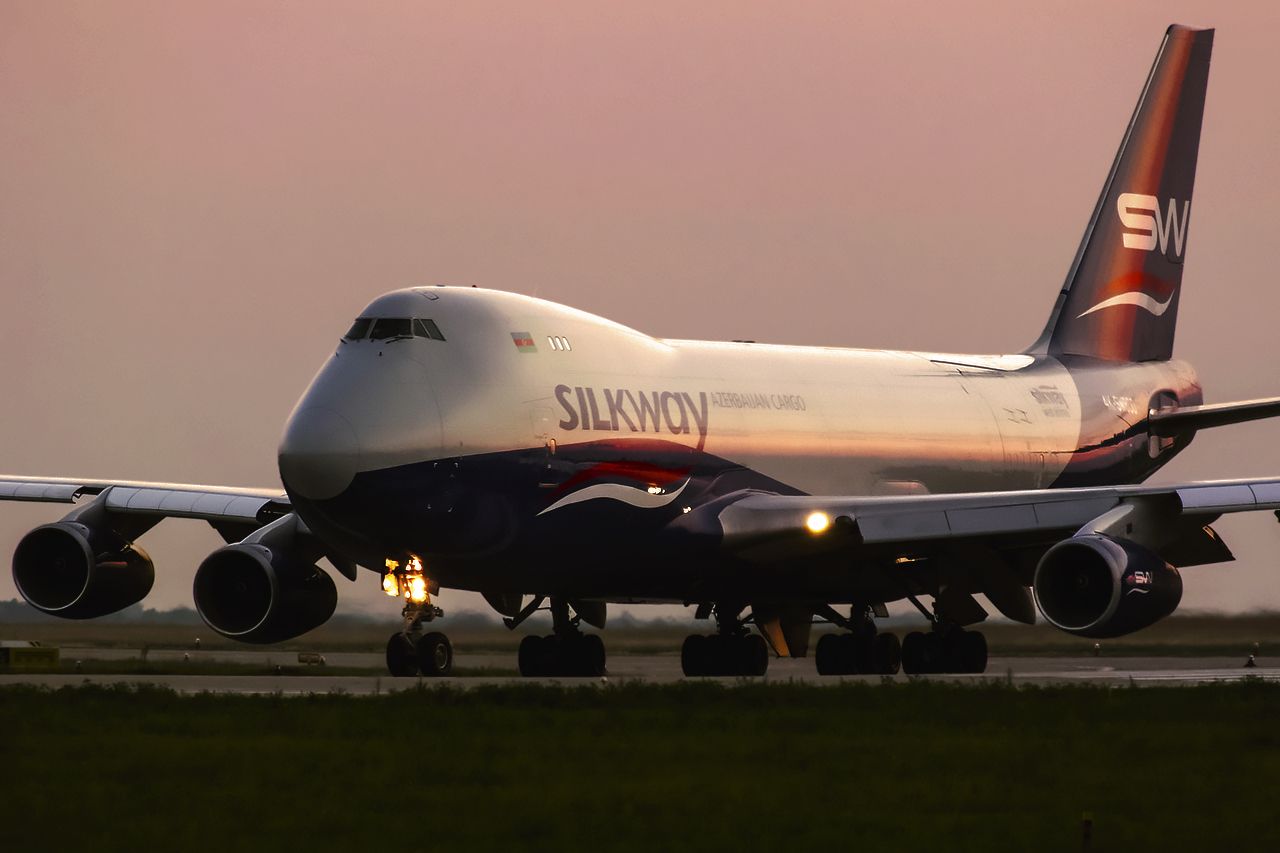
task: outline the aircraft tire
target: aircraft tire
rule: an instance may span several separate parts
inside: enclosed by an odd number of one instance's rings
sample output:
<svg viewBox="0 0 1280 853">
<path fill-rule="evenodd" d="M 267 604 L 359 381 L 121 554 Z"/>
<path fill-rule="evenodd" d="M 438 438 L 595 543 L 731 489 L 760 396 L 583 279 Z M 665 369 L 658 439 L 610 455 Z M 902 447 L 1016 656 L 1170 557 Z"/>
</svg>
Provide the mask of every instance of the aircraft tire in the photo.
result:
<svg viewBox="0 0 1280 853">
<path fill-rule="evenodd" d="M 873 631 L 868 633 L 860 631 L 850 635 L 851 643 L 852 660 L 851 672 L 857 674 L 875 674 L 878 670 L 876 660 L 876 635 Z"/>
<path fill-rule="evenodd" d="M 925 672 L 933 674 L 944 674 L 958 671 L 956 649 L 957 643 L 956 638 L 958 631 L 946 633 L 936 629 L 925 634 Z"/>
<path fill-rule="evenodd" d="M 842 645 L 841 640 L 843 635 L 833 634 L 825 634 L 819 638 L 815 651 L 815 660 L 816 670 L 819 675 L 841 675 L 846 674 L 843 664 Z"/>
<path fill-rule="evenodd" d="M 602 638 L 597 634 L 589 634 L 582 637 L 580 641 L 576 643 L 575 656 L 580 674 L 585 677 L 600 677 L 606 674 L 606 651 Z"/>
<path fill-rule="evenodd" d="M 769 661 L 769 650 L 766 642 L 760 634 L 750 634 L 738 639 L 738 657 L 741 662 L 740 674 L 746 676 L 764 676 L 767 672 Z"/>
<path fill-rule="evenodd" d="M 902 643 L 901 665 L 904 672 L 909 675 L 928 674 L 927 636 L 923 633 L 916 631 L 907 634 Z"/>
<path fill-rule="evenodd" d="M 965 631 L 958 639 L 955 650 L 961 666 L 956 668 L 960 671 L 969 673 L 980 674 L 985 672 L 988 659 L 988 646 L 984 635 L 977 631 Z"/>
<path fill-rule="evenodd" d="M 702 675 L 717 677 L 735 674 L 730 647 L 730 639 L 724 635 L 718 634 L 707 635 L 703 648 L 702 669 Z"/>
<path fill-rule="evenodd" d="M 707 674 L 707 648 L 710 638 L 703 635 L 690 635 L 684 640 L 681 651 L 681 663 L 683 674 L 687 677 L 699 677 Z"/>
<path fill-rule="evenodd" d="M 881 675 L 896 675 L 900 669 L 902 658 L 902 647 L 896 635 L 888 632 L 878 634 L 875 639 L 874 655 L 875 667 L 875 672 Z"/>
<path fill-rule="evenodd" d="M 538 677 L 546 675 L 544 664 L 544 638 L 534 635 L 527 635 L 522 639 L 518 649 L 517 660 L 520 673 L 522 677 Z"/>
<path fill-rule="evenodd" d="M 446 635 L 440 632 L 431 632 L 424 635 L 417 641 L 416 654 L 418 668 L 423 676 L 432 677 L 446 677 L 452 674 L 453 660 L 453 650 L 450 642 Z"/>
<path fill-rule="evenodd" d="M 418 665 L 417 652 L 412 639 L 408 634 L 403 632 L 392 635 L 386 647 L 386 662 L 390 674 L 395 677 L 411 677 L 418 674 Z"/>
</svg>

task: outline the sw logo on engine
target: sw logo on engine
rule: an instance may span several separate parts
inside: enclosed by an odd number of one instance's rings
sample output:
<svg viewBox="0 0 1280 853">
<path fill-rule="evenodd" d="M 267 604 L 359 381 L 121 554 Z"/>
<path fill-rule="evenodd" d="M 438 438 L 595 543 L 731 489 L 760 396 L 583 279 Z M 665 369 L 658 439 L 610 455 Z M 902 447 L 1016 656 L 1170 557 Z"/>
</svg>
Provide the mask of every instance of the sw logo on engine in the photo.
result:
<svg viewBox="0 0 1280 853">
<path fill-rule="evenodd" d="M 1180 203 L 1175 199 L 1169 198 L 1163 214 L 1157 196 L 1134 193 L 1121 193 L 1117 199 L 1117 211 L 1125 230 L 1122 237 L 1125 248 L 1152 251 L 1157 247 L 1172 260 L 1180 260 L 1184 252 L 1186 234 L 1189 217 L 1190 199 Z"/>
</svg>

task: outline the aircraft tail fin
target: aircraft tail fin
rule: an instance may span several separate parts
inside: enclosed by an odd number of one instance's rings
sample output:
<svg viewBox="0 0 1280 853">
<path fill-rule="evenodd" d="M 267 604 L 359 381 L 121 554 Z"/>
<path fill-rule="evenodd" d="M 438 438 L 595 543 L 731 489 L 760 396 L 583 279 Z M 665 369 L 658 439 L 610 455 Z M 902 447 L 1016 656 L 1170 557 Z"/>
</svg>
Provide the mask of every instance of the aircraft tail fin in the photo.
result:
<svg viewBox="0 0 1280 853">
<path fill-rule="evenodd" d="M 1167 31 L 1044 333 L 1029 351 L 1038 354 L 1087 356 L 1114 361 L 1149 361 L 1170 359 L 1173 346 L 1198 149 L 1214 30 L 1172 25 Z"/>
</svg>

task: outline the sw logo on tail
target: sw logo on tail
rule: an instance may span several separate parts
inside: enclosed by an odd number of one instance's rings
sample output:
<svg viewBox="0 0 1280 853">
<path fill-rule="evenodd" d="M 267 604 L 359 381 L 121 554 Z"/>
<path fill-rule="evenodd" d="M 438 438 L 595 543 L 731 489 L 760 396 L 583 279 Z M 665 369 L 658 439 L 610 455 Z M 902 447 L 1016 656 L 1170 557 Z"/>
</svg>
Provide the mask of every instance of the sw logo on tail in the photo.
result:
<svg viewBox="0 0 1280 853">
<path fill-rule="evenodd" d="M 1168 201 L 1165 216 L 1161 218 L 1159 201 L 1154 195 L 1123 193 L 1117 198 L 1117 209 L 1120 220 L 1127 230 L 1123 235 L 1124 248 L 1152 251 L 1158 246 L 1161 252 L 1167 255 L 1170 235 L 1172 236 L 1174 253 L 1168 257 L 1179 259 L 1183 256 L 1187 226 L 1189 218 L 1190 199 L 1181 203 L 1181 217 L 1179 218 L 1179 202 L 1171 197 Z"/>
</svg>

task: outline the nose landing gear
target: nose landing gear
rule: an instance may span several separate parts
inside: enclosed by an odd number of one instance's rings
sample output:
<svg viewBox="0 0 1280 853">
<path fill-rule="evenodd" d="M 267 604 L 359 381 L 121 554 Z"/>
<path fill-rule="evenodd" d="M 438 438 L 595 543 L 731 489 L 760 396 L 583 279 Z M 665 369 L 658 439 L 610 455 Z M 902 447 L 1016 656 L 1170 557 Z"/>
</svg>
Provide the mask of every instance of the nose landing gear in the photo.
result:
<svg viewBox="0 0 1280 853">
<path fill-rule="evenodd" d="M 411 677 L 419 674 L 429 677 L 444 677 L 452 674 L 453 650 L 450 641 L 443 632 L 423 632 L 425 624 L 443 615 L 443 611 L 432 603 L 431 594 L 438 591 L 438 585 L 425 576 L 420 559 L 413 557 L 402 569 L 395 560 L 387 560 L 387 572 L 383 578 L 383 589 L 389 595 L 406 599 L 403 611 L 404 629 L 389 639 L 386 650 L 386 660 L 389 672 L 395 677 Z"/>
</svg>

